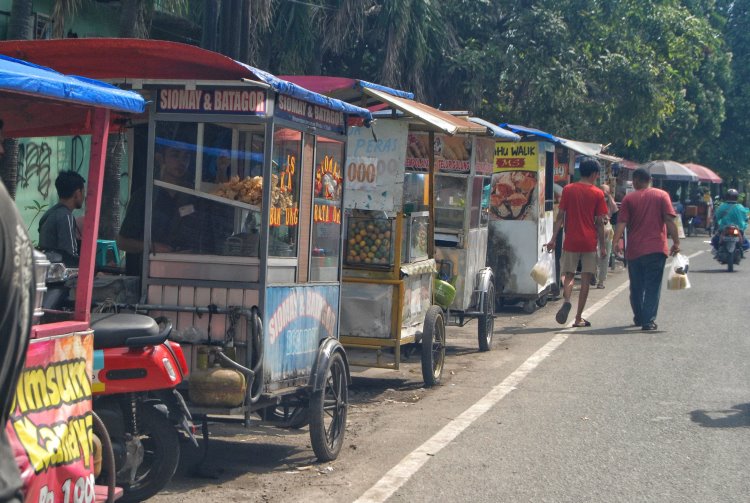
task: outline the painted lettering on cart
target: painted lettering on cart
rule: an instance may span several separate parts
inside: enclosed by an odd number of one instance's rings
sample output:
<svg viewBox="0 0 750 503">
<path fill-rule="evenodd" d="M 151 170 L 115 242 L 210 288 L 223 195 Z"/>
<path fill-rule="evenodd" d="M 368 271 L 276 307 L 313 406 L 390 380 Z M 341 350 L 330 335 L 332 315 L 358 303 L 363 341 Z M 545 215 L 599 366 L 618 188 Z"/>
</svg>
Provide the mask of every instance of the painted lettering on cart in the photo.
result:
<svg viewBox="0 0 750 503">
<path fill-rule="evenodd" d="M 91 413 L 88 412 L 82 416 L 67 418 L 63 421 L 48 425 L 36 424 L 26 416 L 20 419 L 10 419 L 17 437 L 24 449 L 31 465 L 37 475 L 51 467 L 67 465 L 82 461 L 85 467 L 89 469 L 91 462 L 93 438 L 93 419 Z"/>
<path fill-rule="evenodd" d="M 24 369 L 19 378 L 16 389 L 16 393 L 11 410 L 14 411 L 18 410 L 19 415 L 45 410 L 58 408 L 64 404 L 72 404 L 91 398 L 91 388 L 84 358 L 60 362 L 56 362 L 46 367 L 33 367 Z"/>
<path fill-rule="evenodd" d="M 335 336 L 336 318 L 336 311 L 330 305 L 325 297 L 315 290 L 309 289 L 291 290 L 288 295 L 278 306 L 268 322 L 268 329 L 271 343 L 274 344 L 281 334 L 285 332 L 291 325 L 299 322 L 301 318 L 306 318 L 314 321 L 327 332 L 329 336 Z"/>
<path fill-rule="evenodd" d="M 247 113 L 260 114 L 265 113 L 265 92 L 256 90 L 215 90 L 211 91 L 178 89 L 163 89 L 159 91 L 158 111 L 163 112 L 204 112 L 227 113 Z"/>
<path fill-rule="evenodd" d="M 38 503 L 54 503 L 59 500 L 62 503 L 92 503 L 96 497 L 95 488 L 95 477 L 93 473 L 87 476 L 77 478 L 74 484 L 73 479 L 67 479 L 61 486 L 62 496 L 61 500 L 55 498 L 55 492 L 47 486 L 43 486 L 39 492 Z"/>
<path fill-rule="evenodd" d="M 333 131 L 343 132 L 344 128 L 344 113 L 310 103 L 285 95 L 279 95 L 275 112 L 277 117 L 311 126 Z"/>
<path fill-rule="evenodd" d="M 341 224 L 341 209 L 334 206 L 315 204 L 314 207 L 314 213 L 313 217 L 315 223 L 330 223 Z"/>
</svg>

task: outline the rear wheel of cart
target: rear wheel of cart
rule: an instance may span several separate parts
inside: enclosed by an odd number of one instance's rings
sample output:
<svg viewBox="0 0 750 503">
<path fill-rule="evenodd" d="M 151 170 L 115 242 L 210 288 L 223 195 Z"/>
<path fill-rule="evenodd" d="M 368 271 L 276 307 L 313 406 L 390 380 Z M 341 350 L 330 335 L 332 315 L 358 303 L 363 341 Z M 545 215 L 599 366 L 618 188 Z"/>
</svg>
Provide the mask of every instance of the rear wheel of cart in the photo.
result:
<svg viewBox="0 0 750 503">
<path fill-rule="evenodd" d="M 422 352 L 421 359 L 423 380 L 427 386 L 432 386 L 439 383 L 442 375 L 446 349 L 445 326 L 442 309 L 437 306 L 431 306 L 427 312 L 424 323 L 422 337 Z"/>
<path fill-rule="evenodd" d="M 489 351 L 491 348 L 492 339 L 494 331 L 495 305 L 495 291 L 493 285 L 489 285 L 487 292 L 485 294 L 485 300 L 483 314 L 478 317 L 478 335 L 479 351 Z"/>
<path fill-rule="evenodd" d="M 342 447 L 345 433 L 348 405 L 348 380 L 346 372 L 346 366 L 340 353 L 336 352 L 331 357 L 329 361 L 322 390 L 317 391 L 311 396 L 309 413 L 310 421 L 310 434 L 313 450 L 319 461 L 324 462 L 336 459 Z"/>
<path fill-rule="evenodd" d="M 534 313 L 537 307 L 536 299 L 530 299 L 525 301 L 524 302 L 523 307 L 523 311 L 528 314 L 530 314 Z"/>
</svg>

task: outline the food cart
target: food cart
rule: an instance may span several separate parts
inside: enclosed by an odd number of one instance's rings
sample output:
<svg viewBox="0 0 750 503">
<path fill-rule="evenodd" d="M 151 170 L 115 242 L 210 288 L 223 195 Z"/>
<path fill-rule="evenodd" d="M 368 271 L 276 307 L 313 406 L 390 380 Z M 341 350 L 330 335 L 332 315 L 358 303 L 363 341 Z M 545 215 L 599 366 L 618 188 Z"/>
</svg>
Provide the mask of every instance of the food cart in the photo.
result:
<svg viewBox="0 0 750 503">
<path fill-rule="evenodd" d="M 529 276 L 531 269 L 545 251 L 543 247 L 551 238 L 553 227 L 553 201 L 554 145 L 551 135 L 539 131 L 504 124 L 500 126 L 525 136 L 518 144 L 500 140 L 495 144 L 494 164 L 491 186 L 489 210 L 488 264 L 494 269 L 498 306 L 522 302 L 524 311 L 531 314 L 538 306 L 544 306 L 555 279 L 553 274 L 545 285 L 540 285 Z"/>
<path fill-rule="evenodd" d="M 91 135 L 90 161 L 87 182 L 86 209 L 82 229 L 78 294 L 71 320 L 46 323 L 40 309 L 49 262 L 44 263 L 43 253 L 37 261 L 37 293 L 35 319 L 25 364 L 19 378 L 16 395 L 6 430 L 21 470 L 25 500 L 30 502 L 63 501 L 115 501 L 113 454 L 105 426 L 92 411 L 92 392 L 90 379 L 94 371 L 93 334 L 90 328 L 90 308 L 107 138 L 110 127 L 124 113 L 142 113 L 146 106 L 140 95 L 91 80 L 65 76 L 54 71 L 0 55 L 0 115 L 4 122 L 4 134 L 9 137 L 27 137 L 81 134 Z M 107 487 L 96 485 L 95 459 L 103 460 Z M 94 456 L 94 436 L 102 442 L 103 451 Z"/>
<path fill-rule="evenodd" d="M 454 256 L 458 261 L 468 245 L 482 240 L 480 226 L 482 177 L 478 177 L 479 188 L 475 190 L 476 166 L 474 135 L 491 135 L 492 126 L 472 122 L 414 101 L 411 94 L 359 80 L 330 77 L 290 77 L 302 85 L 344 100 L 380 108 L 371 132 L 355 126 L 350 127 L 345 174 L 346 187 L 344 201 L 347 223 L 342 303 L 341 338 L 353 365 L 398 369 L 404 350 L 414 344 L 421 344 L 422 377 L 428 386 L 440 382 L 445 354 L 445 326 L 447 322 L 462 323 L 471 316 L 482 317 L 480 332 L 489 329 L 480 339 L 480 347 L 491 338 L 493 312 L 484 309 L 490 271 L 484 269 L 484 252 L 456 264 L 455 273 L 463 276 L 461 286 L 479 292 L 464 304 L 464 294 L 455 308 L 461 312 L 444 311 L 433 292 L 433 285 L 437 271 L 435 237 L 440 238 L 444 248 L 460 248 L 463 252 L 447 251 L 440 256 L 447 265 Z M 462 174 L 458 184 L 464 187 L 454 197 L 448 191 L 454 179 L 450 172 Z M 487 171 L 492 159 L 479 168 Z M 494 153 L 494 140 L 491 147 L 484 149 Z M 474 217 L 469 213 L 476 206 Z"/>
<path fill-rule="evenodd" d="M 189 355 L 191 372 L 188 396 L 193 417 L 206 423 L 213 421 L 248 422 L 259 419 L 289 428 L 309 423 L 312 448 L 321 462 L 337 457 L 345 434 L 350 376 L 347 357 L 338 339 L 341 289 L 342 211 L 342 167 L 344 162 L 347 118 L 356 117 L 369 123 L 369 111 L 328 98 L 221 55 L 192 46 L 153 40 L 98 39 L 19 44 L 28 55 L 37 50 L 36 57 L 62 58 L 66 67 L 84 64 L 91 76 L 104 77 L 121 86 L 135 89 L 152 103 L 142 145 L 136 140 L 132 150 L 147 152 L 141 193 L 145 201 L 143 244 L 141 297 L 137 310 L 174 317 L 175 335 Z M 171 221 L 164 216 L 163 198 L 168 194 L 176 201 Z M 135 164 L 133 183 L 139 178 Z"/>
<path fill-rule="evenodd" d="M 494 329 L 495 289 L 493 270 L 486 265 L 489 212 L 489 197 L 496 139 L 501 138 L 512 141 L 520 139 L 518 135 L 476 118 L 468 119 L 487 128 L 487 136 L 461 135 L 452 136 L 435 135 L 435 253 L 440 281 L 435 283 L 437 302 L 445 309 L 446 323 L 450 325 L 463 326 L 471 320 L 477 318 L 478 344 L 480 351 L 490 351 Z M 419 150 L 411 147 L 410 151 L 416 158 L 407 158 L 407 165 L 418 165 Z M 425 135 L 416 141 L 426 141 Z"/>
</svg>

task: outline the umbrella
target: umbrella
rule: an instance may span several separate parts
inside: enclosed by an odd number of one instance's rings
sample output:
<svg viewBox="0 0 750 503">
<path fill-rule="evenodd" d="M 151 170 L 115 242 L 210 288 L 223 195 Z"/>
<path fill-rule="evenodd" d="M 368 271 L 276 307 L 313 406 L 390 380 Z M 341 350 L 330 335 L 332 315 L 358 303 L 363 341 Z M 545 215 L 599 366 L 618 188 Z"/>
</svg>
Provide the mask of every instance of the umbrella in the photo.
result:
<svg viewBox="0 0 750 503">
<path fill-rule="evenodd" d="M 705 182 L 718 184 L 722 184 L 722 178 L 709 168 L 698 164 L 691 163 L 687 163 L 683 165 L 694 172 L 699 178 L 700 182 Z"/>
<path fill-rule="evenodd" d="M 649 172 L 653 178 L 675 181 L 686 182 L 699 182 L 699 177 L 689 169 L 683 165 L 674 161 L 666 160 L 651 161 L 641 166 Z"/>
</svg>

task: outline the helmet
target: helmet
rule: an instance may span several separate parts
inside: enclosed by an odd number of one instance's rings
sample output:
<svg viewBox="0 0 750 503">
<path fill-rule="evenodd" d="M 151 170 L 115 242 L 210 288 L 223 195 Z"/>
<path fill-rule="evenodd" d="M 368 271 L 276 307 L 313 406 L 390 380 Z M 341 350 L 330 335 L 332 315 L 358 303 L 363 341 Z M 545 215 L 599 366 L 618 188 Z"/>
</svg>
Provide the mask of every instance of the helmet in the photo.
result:
<svg viewBox="0 0 750 503">
<path fill-rule="evenodd" d="M 735 189 L 732 188 L 727 191 L 726 196 L 728 200 L 737 200 L 739 196 L 739 192 Z"/>
</svg>

